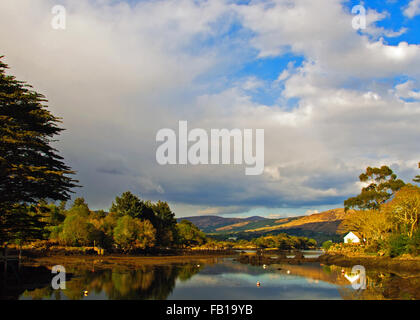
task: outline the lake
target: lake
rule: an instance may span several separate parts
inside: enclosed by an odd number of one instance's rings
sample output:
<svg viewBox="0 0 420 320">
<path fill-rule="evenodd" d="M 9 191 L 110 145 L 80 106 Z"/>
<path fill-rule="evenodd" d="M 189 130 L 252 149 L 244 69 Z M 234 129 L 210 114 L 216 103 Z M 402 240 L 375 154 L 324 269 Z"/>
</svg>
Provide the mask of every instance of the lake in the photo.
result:
<svg viewBox="0 0 420 320">
<path fill-rule="evenodd" d="M 324 266 L 317 263 L 307 263 L 299 265 L 279 264 L 264 266 L 255 266 L 237 262 L 234 257 L 189 257 L 176 262 L 150 261 L 127 264 L 102 260 L 94 260 L 84 263 L 63 263 L 71 277 L 66 282 L 66 290 L 53 290 L 50 285 L 33 290 L 26 290 L 19 295 L 17 299 L 45 299 L 110 300 L 127 299 L 210 300 L 239 299 L 248 300 L 343 299 L 420 299 L 420 276 L 400 275 L 378 271 L 366 270 L 366 289 L 355 290 L 348 278 L 351 273 L 351 269 L 334 266 Z"/>
</svg>

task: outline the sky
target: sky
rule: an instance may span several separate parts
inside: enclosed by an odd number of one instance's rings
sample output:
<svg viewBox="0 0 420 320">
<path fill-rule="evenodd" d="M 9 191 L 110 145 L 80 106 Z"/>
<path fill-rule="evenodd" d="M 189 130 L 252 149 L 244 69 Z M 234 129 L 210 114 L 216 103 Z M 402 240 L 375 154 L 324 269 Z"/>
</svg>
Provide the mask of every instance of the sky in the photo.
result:
<svg viewBox="0 0 420 320">
<path fill-rule="evenodd" d="M 0 54 L 18 79 L 26 81 L 47 97 L 50 111 L 63 119 L 62 125 L 66 130 L 54 145 L 72 168 L 82 187 L 76 190 L 75 197 L 82 195 L 93 209 L 108 209 L 117 195 L 129 190 L 143 199 L 168 201 L 177 217 L 209 214 L 244 217 L 255 215 L 270 217 L 303 215 L 343 206 L 343 200 L 360 192 L 359 174 L 368 166 L 388 165 L 407 182 L 419 173 L 417 164 L 420 160 L 420 0 L 402 1 L 280 0 L 273 1 L 181 0 L 143 0 L 139 1 L 97 0 L 78 1 L 60 0 L 1 0 L 0 5 Z M 188 128 L 219 129 L 264 129 L 265 137 L 264 151 L 265 167 L 263 175 L 244 175 L 244 165 L 159 165 L 156 160 L 156 134 L 162 127 L 177 130 L 179 121 L 188 121 Z M 66 10 L 65 29 L 54 29 L 51 24 L 55 16 L 51 8 L 61 4 Z M 353 28 L 361 11 L 351 11 L 357 4 L 366 9 L 366 28 Z"/>
</svg>

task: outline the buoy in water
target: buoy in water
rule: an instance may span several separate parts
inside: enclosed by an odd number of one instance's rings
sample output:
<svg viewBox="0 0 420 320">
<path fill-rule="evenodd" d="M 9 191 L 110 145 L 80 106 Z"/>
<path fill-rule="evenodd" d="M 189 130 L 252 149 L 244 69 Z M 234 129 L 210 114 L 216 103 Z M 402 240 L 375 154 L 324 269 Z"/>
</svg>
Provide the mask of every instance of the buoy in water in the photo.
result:
<svg viewBox="0 0 420 320">
<path fill-rule="evenodd" d="M 257 282 L 257 286 L 259 287 L 260 286 L 260 282 L 258 280 Z"/>
</svg>

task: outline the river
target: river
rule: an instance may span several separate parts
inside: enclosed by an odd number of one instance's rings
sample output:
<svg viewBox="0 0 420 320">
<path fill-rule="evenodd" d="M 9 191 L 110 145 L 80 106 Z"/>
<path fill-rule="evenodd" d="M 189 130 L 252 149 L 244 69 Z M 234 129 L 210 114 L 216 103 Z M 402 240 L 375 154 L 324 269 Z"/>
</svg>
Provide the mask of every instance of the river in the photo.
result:
<svg viewBox="0 0 420 320">
<path fill-rule="evenodd" d="M 238 262 L 234 257 L 191 257 L 180 260 L 150 260 L 133 258 L 130 263 L 95 259 L 83 262 L 63 263 L 68 274 L 65 289 L 53 290 L 51 284 L 39 285 L 35 288 L 27 288 L 18 292 L 14 298 L 24 300 L 30 299 L 77 300 L 116 300 L 120 299 L 199 300 L 229 300 L 233 299 L 248 300 L 345 299 L 420 299 L 420 275 L 401 275 L 378 270 L 366 270 L 366 276 L 359 279 L 352 284 L 352 269 L 322 265 L 315 263 L 306 263 L 298 265 L 280 264 L 257 266 Z"/>
</svg>

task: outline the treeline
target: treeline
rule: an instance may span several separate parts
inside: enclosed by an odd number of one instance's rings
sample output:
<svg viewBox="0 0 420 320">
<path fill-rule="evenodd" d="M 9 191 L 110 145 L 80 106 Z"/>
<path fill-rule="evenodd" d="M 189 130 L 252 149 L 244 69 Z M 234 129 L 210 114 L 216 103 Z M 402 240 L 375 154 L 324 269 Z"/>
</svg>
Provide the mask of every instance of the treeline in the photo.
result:
<svg viewBox="0 0 420 320">
<path fill-rule="evenodd" d="M 245 232 L 244 231 L 228 233 L 220 234 L 209 234 L 208 236 L 219 241 L 225 241 L 232 237 L 236 238 L 238 243 L 239 241 L 244 240 L 251 242 L 253 239 L 262 237 L 282 234 L 286 234 L 292 236 L 303 238 L 313 239 L 316 243 L 321 244 L 327 240 L 331 240 L 335 242 L 341 242 L 342 236 L 338 234 L 320 232 L 318 231 L 306 230 L 299 228 L 285 228 L 285 229 L 265 231 L 261 231 Z"/>
<path fill-rule="evenodd" d="M 214 239 L 211 235 L 208 239 L 206 243 L 200 247 L 205 248 L 219 248 L 250 249 L 264 249 L 266 248 L 284 250 L 297 250 L 312 249 L 317 248 L 317 241 L 313 239 L 306 237 L 295 236 L 289 235 L 285 233 L 280 233 L 275 235 L 273 234 L 252 238 L 248 240 L 244 239 L 225 240 L 223 241 Z"/>
<path fill-rule="evenodd" d="M 95 246 L 110 250 L 116 249 L 125 252 L 131 252 L 166 247 L 186 247 L 205 244 L 206 240 L 205 234 L 189 221 L 176 222 L 175 215 L 171 210 L 168 203 L 160 201 L 154 203 L 150 201 L 144 201 L 128 191 L 124 193 L 119 197 L 117 196 L 108 212 L 102 211 L 92 211 L 83 198 L 77 198 L 67 210 L 66 203 L 62 201 L 60 205 L 52 204 L 41 201 L 35 205 L 27 206 L 19 206 L 19 210 L 27 212 L 21 212 L 20 216 L 27 215 L 26 221 L 33 221 L 29 224 L 19 226 L 17 233 L 8 233 L 8 243 L 22 244 L 31 240 L 52 240 L 63 246 Z M 18 227 L 15 223 L 14 230 Z"/>
<path fill-rule="evenodd" d="M 316 240 L 305 237 L 293 236 L 283 233 L 279 233 L 281 234 L 264 236 L 251 240 L 251 242 L 258 248 L 276 248 L 282 250 L 300 250 L 316 248 L 317 244 Z M 240 240 L 239 242 L 245 240 Z"/>
<path fill-rule="evenodd" d="M 268 235 L 246 240 L 246 239 L 222 241 L 209 237 L 191 222 L 185 219 L 177 223 L 175 216 L 167 202 L 159 201 L 154 203 L 150 201 L 145 201 L 128 191 L 116 197 L 108 212 L 102 210 L 96 211 L 91 210 L 83 198 L 77 198 L 67 209 L 67 203 L 63 201 L 59 205 L 42 201 L 32 205 L 16 205 L 15 218 L 20 217 L 24 224 L 15 223 L 8 233 L 3 234 L 5 243 L 21 246 L 26 243 L 42 240 L 48 240 L 48 244 L 54 243 L 61 246 L 70 247 L 96 247 L 105 249 L 109 251 L 115 251 L 128 253 L 149 251 L 154 249 L 191 248 L 205 250 L 218 250 L 240 248 L 276 248 L 282 250 L 307 249 L 317 247 L 317 241 L 306 237 L 293 236 L 283 233 L 275 235 Z"/>
<path fill-rule="evenodd" d="M 363 251 L 367 253 L 376 253 L 393 257 L 405 254 L 416 256 L 420 254 L 420 230 L 419 226 L 420 214 L 420 188 L 412 184 L 404 182 L 398 178 L 388 166 L 383 166 L 379 168 L 374 168 L 368 167 L 365 172 L 361 174 L 359 178 L 361 182 L 366 183 L 366 185 L 358 196 L 350 198 L 344 202 L 346 210 L 352 208 L 356 209 L 353 213 L 349 213 L 348 217 L 342 222 L 339 229 L 343 232 L 353 231 L 359 233 L 361 237 Z M 416 176 L 413 180 L 415 182 L 420 182 L 420 176 Z"/>
</svg>

